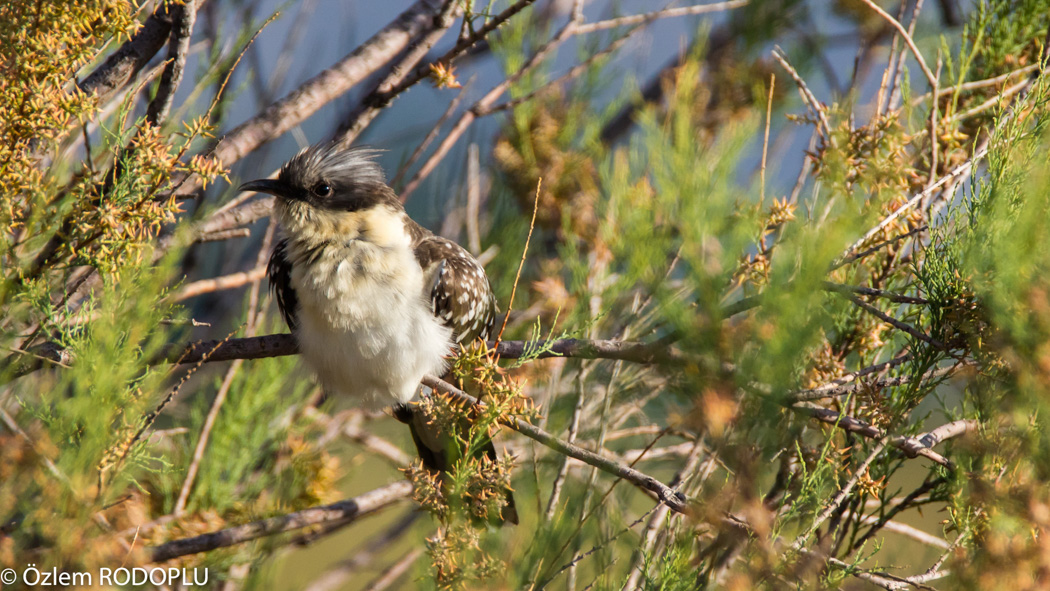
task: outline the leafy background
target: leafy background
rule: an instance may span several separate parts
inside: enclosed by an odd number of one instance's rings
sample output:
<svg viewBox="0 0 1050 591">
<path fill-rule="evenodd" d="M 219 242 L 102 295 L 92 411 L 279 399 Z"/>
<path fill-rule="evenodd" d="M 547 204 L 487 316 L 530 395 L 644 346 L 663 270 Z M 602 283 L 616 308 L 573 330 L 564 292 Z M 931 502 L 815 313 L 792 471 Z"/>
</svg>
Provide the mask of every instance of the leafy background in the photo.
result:
<svg viewBox="0 0 1050 591">
<path fill-rule="evenodd" d="M 52 3 L 15 0 L 0 6 L 3 75 L 0 90 L 0 341 L 0 566 L 92 571 L 124 565 L 208 567 L 213 587 L 312 589 L 446 588 L 583 589 L 915 588 L 1036 589 L 1047 586 L 1050 442 L 1043 422 L 1050 378 L 1050 325 L 1045 62 L 1049 6 L 1037 0 L 879 4 L 867 2 L 730 2 L 707 8 L 642 2 L 468 1 L 393 3 L 96 0 Z M 444 484 L 412 466 L 411 442 L 397 421 L 324 396 L 291 354 L 261 273 L 275 234 L 265 199 L 235 193 L 238 180 L 268 175 L 296 149 L 334 135 L 385 149 L 381 161 L 414 218 L 467 246 L 483 261 L 508 318 L 501 360 L 472 348 L 456 362 L 463 387 L 486 398 L 463 444 L 476 444 L 492 430 L 512 461 L 493 466 L 462 461 Z M 506 480 L 514 489 L 522 524 L 493 528 L 485 519 Z M 657 502 L 639 480 L 608 473 L 627 466 L 679 491 L 687 505 Z M 365 514 L 331 512 L 303 527 L 274 526 L 343 499 L 356 499 Z M 197 536 L 246 524 L 266 535 L 204 547 Z M 523 420 L 576 447 L 568 456 L 528 437 Z M 467 411 L 446 395 L 429 403 L 444 425 Z M 257 359 L 264 343 L 283 354 Z"/>
</svg>

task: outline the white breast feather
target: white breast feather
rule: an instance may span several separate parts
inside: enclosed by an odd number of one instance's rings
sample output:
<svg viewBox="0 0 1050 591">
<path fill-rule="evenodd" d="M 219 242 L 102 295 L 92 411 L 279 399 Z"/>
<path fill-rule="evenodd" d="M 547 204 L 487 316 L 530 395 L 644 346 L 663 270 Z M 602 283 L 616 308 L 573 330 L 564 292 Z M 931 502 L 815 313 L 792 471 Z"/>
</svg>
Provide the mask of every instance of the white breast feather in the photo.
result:
<svg viewBox="0 0 1050 591">
<path fill-rule="evenodd" d="M 312 260 L 307 245 L 292 239 L 289 252 L 292 264 L 291 282 L 299 300 L 297 336 L 303 359 L 316 373 L 323 387 L 331 394 L 353 396 L 366 406 L 376 408 L 413 399 L 424 374 L 443 374 L 451 345 L 451 329 L 444 326 L 432 313 L 422 271 L 415 259 L 401 218 L 379 212 L 375 215 L 362 213 L 359 237 L 323 245 Z"/>
</svg>

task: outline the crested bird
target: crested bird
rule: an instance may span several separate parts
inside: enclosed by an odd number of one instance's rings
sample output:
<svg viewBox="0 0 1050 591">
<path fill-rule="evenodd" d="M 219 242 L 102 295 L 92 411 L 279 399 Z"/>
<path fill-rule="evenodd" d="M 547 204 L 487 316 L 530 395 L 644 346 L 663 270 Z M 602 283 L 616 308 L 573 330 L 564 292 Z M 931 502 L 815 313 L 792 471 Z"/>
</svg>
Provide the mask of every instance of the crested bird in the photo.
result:
<svg viewBox="0 0 1050 591">
<path fill-rule="evenodd" d="M 275 247 L 266 269 L 279 309 L 298 343 L 303 361 L 313 370 L 326 394 L 348 396 L 367 409 L 392 405 L 395 417 L 408 426 L 425 467 L 447 473 L 452 461 L 448 439 L 413 401 L 417 397 L 423 375 L 443 375 L 453 345 L 489 338 L 498 308 L 484 267 L 456 242 L 435 235 L 411 219 L 374 158 L 379 151 L 365 148 L 346 149 L 332 141 L 303 149 L 282 167 L 276 179 L 259 179 L 242 184 L 239 189 L 275 195 L 274 213 L 284 236 Z M 517 524 L 513 500 L 508 490 L 502 519 Z M 497 454 L 490 439 L 479 452 L 494 460 Z"/>
</svg>

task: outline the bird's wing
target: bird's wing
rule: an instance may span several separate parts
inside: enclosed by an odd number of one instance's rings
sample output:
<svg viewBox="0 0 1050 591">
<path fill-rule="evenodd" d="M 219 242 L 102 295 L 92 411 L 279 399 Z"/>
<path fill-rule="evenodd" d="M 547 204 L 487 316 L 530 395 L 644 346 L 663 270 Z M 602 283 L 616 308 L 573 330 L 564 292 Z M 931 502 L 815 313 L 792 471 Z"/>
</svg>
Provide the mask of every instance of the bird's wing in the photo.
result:
<svg viewBox="0 0 1050 591">
<path fill-rule="evenodd" d="M 296 312 L 298 305 L 297 295 L 291 283 L 292 264 L 287 257 L 287 239 L 279 241 L 270 258 L 267 269 L 267 273 L 278 307 L 290 330 L 294 331 L 297 325 Z"/>
<path fill-rule="evenodd" d="M 424 271 L 425 280 L 434 315 L 453 330 L 454 339 L 459 343 L 466 343 L 478 338 L 487 339 L 494 323 L 497 306 L 484 268 L 464 249 L 452 241 L 436 236 L 424 236 L 416 243 L 414 251 L 417 259 Z"/>
</svg>

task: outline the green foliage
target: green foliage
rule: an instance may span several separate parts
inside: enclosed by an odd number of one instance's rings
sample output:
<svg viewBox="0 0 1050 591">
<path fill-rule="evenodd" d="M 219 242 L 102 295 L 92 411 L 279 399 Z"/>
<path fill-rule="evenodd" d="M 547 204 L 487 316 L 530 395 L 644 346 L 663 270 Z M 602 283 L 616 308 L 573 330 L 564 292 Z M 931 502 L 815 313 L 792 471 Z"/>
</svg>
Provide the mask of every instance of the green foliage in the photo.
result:
<svg viewBox="0 0 1050 591">
<path fill-rule="evenodd" d="M 175 287 L 230 251 L 174 248 L 193 221 L 173 191 L 192 174 L 211 182 L 225 171 L 201 152 L 229 97 L 220 95 L 202 112 L 199 99 L 240 57 L 213 43 L 172 123 L 147 124 L 134 87 L 123 97 L 84 95 L 74 82 L 133 32 L 140 11 L 127 2 L 7 2 L 0 9 L 3 80 L 0 98 L 0 343 L 10 353 L 0 368 L 0 567 L 22 567 L 26 557 L 69 571 L 149 563 L 144 547 L 323 504 L 403 476 L 362 461 L 377 454 L 404 470 L 427 517 L 397 533 L 358 529 L 351 534 L 377 562 L 386 543 L 407 531 L 428 562 L 416 586 L 458 589 L 486 587 L 543 589 L 852 588 L 860 578 L 889 586 L 937 565 L 926 584 L 983 589 L 1035 589 L 1050 566 L 1050 434 L 1043 423 L 1050 397 L 1050 139 L 1044 45 L 1050 8 L 1045 0 L 987 0 L 975 6 L 964 29 L 942 34 L 940 95 L 887 69 L 879 95 L 836 97 L 813 85 L 818 101 L 790 123 L 818 129 L 795 188 L 772 181 L 783 157 L 774 132 L 766 174 L 757 174 L 768 95 L 776 131 L 798 82 L 774 69 L 758 53 L 809 8 L 792 2 L 790 13 L 755 4 L 727 25 L 732 37 L 709 47 L 704 28 L 677 63 L 655 77 L 659 101 L 643 98 L 621 63 L 595 59 L 570 84 L 548 87 L 558 61 L 545 61 L 509 86 L 514 105 L 491 147 L 494 186 L 481 220 L 496 254 L 486 268 L 504 309 L 517 280 L 517 298 L 503 340 L 603 339 L 649 356 L 608 355 L 592 343 L 578 356 L 548 356 L 553 344 L 527 344 L 520 360 L 500 360 L 484 347 L 466 347 L 452 364 L 455 380 L 485 403 L 471 406 L 438 394 L 419 403 L 451 446 L 450 471 L 436 475 L 390 451 L 409 439 L 376 443 L 360 426 L 382 433 L 392 421 L 319 399 L 293 357 L 186 366 L 163 364 L 190 339 L 250 336 L 284 331 L 259 281 L 247 281 L 248 295 L 216 296 L 185 308 Z M 182 558 L 181 566 L 207 565 L 229 578 L 249 567 L 246 587 L 267 588 L 275 557 L 346 526 L 329 522 L 308 531 Z M 630 482 L 511 434 L 510 420 L 522 420 L 680 490 L 690 501 L 688 515 L 673 514 Z M 541 19 L 540 6 L 528 8 L 488 39 L 507 75 L 514 77 L 565 22 Z M 835 10 L 870 34 L 886 24 L 865 5 L 844 3 Z M 616 27 L 578 43 L 575 64 L 588 60 L 630 28 Z M 506 3 L 472 2 L 464 31 L 477 30 Z M 512 490 L 521 525 L 501 527 Z M 203 310 L 222 323 L 202 328 L 190 316 Z M 513 449 L 495 461 L 485 454 L 494 441 Z M 534 232 L 520 282 L 517 273 L 528 232 Z M 436 76 L 448 87 L 455 64 L 441 64 Z M 246 27 L 228 33 L 245 42 L 253 31 Z"/>
</svg>

